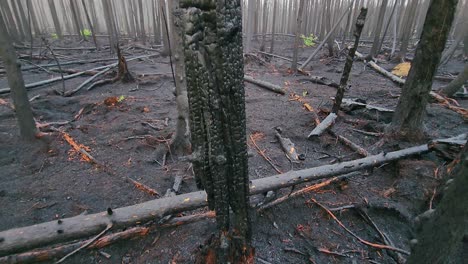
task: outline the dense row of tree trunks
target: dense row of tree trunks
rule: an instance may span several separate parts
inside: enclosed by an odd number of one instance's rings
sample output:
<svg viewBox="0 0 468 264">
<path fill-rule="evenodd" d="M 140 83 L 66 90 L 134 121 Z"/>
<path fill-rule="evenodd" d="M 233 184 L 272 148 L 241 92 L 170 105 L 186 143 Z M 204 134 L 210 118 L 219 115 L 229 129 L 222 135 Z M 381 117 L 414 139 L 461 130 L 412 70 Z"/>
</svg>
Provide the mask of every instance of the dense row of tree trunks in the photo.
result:
<svg viewBox="0 0 468 264">
<path fill-rule="evenodd" d="M 14 48 L 10 41 L 10 37 L 7 31 L 6 25 L 0 22 L 0 55 L 5 65 L 9 85 L 11 88 L 11 94 L 20 131 L 21 137 L 27 140 L 34 140 L 37 131 L 35 123 L 23 79 L 19 63 L 17 62 L 16 55 Z M 3 16 L 0 11 L 0 21 L 3 21 Z"/>
<path fill-rule="evenodd" d="M 389 131 L 391 133 L 396 133 L 404 137 L 414 139 L 423 138 L 424 133 L 423 128 L 423 119 L 425 110 L 431 90 L 433 77 L 437 69 L 454 16 L 457 0 L 433 0 L 429 8 L 424 25 L 420 42 L 416 49 L 415 56 L 409 74 L 402 91 Z"/>
<path fill-rule="evenodd" d="M 374 39 L 373 44 L 371 50 L 368 57 L 372 58 L 376 56 L 379 50 L 380 46 L 380 35 L 382 30 L 383 22 L 384 22 L 386 7 L 387 9 L 388 0 L 383 0 L 382 2 L 381 0 L 380 8 L 377 21 L 374 32 Z"/>
</svg>

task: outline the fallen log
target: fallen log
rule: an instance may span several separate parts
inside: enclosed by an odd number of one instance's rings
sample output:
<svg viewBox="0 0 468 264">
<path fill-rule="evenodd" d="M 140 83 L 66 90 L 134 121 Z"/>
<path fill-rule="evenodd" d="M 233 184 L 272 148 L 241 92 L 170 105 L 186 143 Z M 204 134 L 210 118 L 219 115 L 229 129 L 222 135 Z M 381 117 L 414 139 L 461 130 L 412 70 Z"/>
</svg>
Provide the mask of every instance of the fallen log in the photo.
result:
<svg viewBox="0 0 468 264">
<path fill-rule="evenodd" d="M 51 248 L 46 248 L 18 254 L 2 257 L 0 259 L 0 263 L 16 264 L 22 263 L 20 264 L 34 263 L 60 258 L 89 243 L 91 239 L 80 241 L 73 243 L 58 246 Z M 91 243 L 91 244 L 85 247 L 85 249 L 100 249 L 120 241 L 146 236 L 150 231 L 151 227 L 134 227 L 129 229 L 104 236 Z M 209 211 L 205 213 L 196 214 L 172 218 L 159 227 L 164 228 L 175 227 L 200 221 L 216 217 L 214 211 Z"/>
<path fill-rule="evenodd" d="M 292 59 L 288 58 L 278 55 L 274 54 L 261 51 L 257 51 L 258 53 L 269 56 L 274 57 L 285 60 L 291 62 L 292 62 Z"/>
<path fill-rule="evenodd" d="M 296 150 L 295 144 L 288 138 L 285 138 L 281 136 L 281 129 L 279 128 L 277 128 L 275 135 L 279 142 L 283 150 L 288 158 L 289 159 L 293 162 L 297 162 L 299 159 L 299 155 Z"/>
<path fill-rule="evenodd" d="M 95 235 L 102 231 L 108 224 L 112 223 L 114 228 L 126 227 L 163 217 L 165 215 L 196 209 L 208 205 L 205 191 L 199 191 L 170 197 L 153 200 L 143 203 L 89 215 L 82 215 L 20 228 L 16 228 L 0 232 L 0 256 L 6 255 L 52 244 Z M 298 171 L 293 171 L 250 181 L 250 195 L 260 194 L 272 190 L 293 186 L 301 183 L 318 180 L 365 169 L 414 155 L 428 152 L 432 149 L 432 145 L 441 141 L 435 140 L 430 143 L 397 151 L 382 153 L 364 158 L 332 165 L 326 165 Z M 460 142 L 461 136 L 466 143 L 467 133 L 456 137 L 453 143 Z M 452 142 L 452 139 L 444 139 L 444 142 Z"/>
<path fill-rule="evenodd" d="M 324 133 L 329 127 L 333 125 L 337 117 L 338 116 L 334 113 L 330 113 L 321 123 L 316 126 L 308 136 L 309 139 L 313 138 L 318 137 Z"/>
<path fill-rule="evenodd" d="M 77 64 L 83 64 L 100 62 L 107 61 L 115 60 L 118 58 L 105 58 L 105 59 L 85 60 L 77 60 L 73 61 L 61 62 L 61 66 Z M 22 71 L 26 71 L 35 69 L 39 67 L 43 68 L 54 67 L 58 66 L 57 63 L 52 63 L 48 64 L 39 64 L 31 66 L 24 67 L 20 67 Z M 0 69 L 0 73 L 5 73 L 5 71 L 4 69 Z"/>
<path fill-rule="evenodd" d="M 326 85 L 335 88 L 339 88 L 339 84 L 332 80 L 326 77 L 318 76 L 309 76 L 309 78 L 303 79 L 298 80 L 303 82 L 306 81 L 318 84 Z"/>
<path fill-rule="evenodd" d="M 118 62 L 111 64 L 97 67 L 92 69 L 83 71 L 73 74 L 68 75 L 63 77 L 64 80 L 66 80 L 77 77 L 83 75 L 90 71 L 98 71 L 106 68 L 118 66 Z M 60 76 L 56 78 L 52 78 L 50 79 L 37 82 L 28 84 L 25 85 L 26 89 L 28 89 L 33 88 L 52 83 L 63 80 Z M 148 55 L 144 55 L 135 57 L 127 60 L 127 62 L 143 58 L 151 57 L 159 55 L 160 54 L 150 54 Z M 0 89 L 0 94 L 10 93 L 10 88 L 2 88 L 4 89 Z"/>
<path fill-rule="evenodd" d="M 249 76 L 245 75 L 244 77 L 244 81 L 246 81 L 250 83 L 255 84 L 261 87 L 277 93 L 284 95 L 285 93 L 284 89 L 281 87 L 264 81 L 258 80 L 255 79 Z"/>
<path fill-rule="evenodd" d="M 112 69 L 114 68 L 112 67 L 108 67 L 95 74 L 89 78 L 84 82 L 76 88 L 65 93 L 64 96 L 70 96 L 74 94 L 80 90 L 88 84 L 90 83 L 98 77 L 106 73 Z"/>
</svg>

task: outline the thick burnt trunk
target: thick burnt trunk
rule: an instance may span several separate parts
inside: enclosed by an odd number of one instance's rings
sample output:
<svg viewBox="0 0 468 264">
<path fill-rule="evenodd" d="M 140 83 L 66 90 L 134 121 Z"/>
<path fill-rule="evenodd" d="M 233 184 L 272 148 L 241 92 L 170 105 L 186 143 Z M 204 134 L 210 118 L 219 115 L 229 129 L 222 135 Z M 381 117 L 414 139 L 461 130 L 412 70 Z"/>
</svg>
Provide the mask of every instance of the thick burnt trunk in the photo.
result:
<svg viewBox="0 0 468 264">
<path fill-rule="evenodd" d="M 10 40 L 5 24 L 0 23 L 0 56 L 3 60 L 7 75 L 8 83 L 11 88 L 11 96 L 13 100 L 15 111 L 17 117 L 21 135 L 23 139 L 30 140 L 34 139 L 37 131 L 31 108 L 30 106 L 19 63 L 17 62 L 15 50 Z M 3 21 L 3 16 L 0 11 L 0 21 Z"/>
<path fill-rule="evenodd" d="M 423 137 L 423 122 L 424 112 L 429 98 L 429 94 L 431 90 L 432 80 L 440 60 L 453 19 L 457 0 L 435 0 L 431 2 L 426 18 L 420 42 L 416 50 L 413 63 L 407 79 L 404 86 L 391 124 L 389 128 L 389 132 L 398 134 L 409 139 L 418 139 Z"/>
<path fill-rule="evenodd" d="M 209 207 L 216 211 L 216 215 L 219 233 L 214 240 L 206 258 L 213 260 L 217 263 L 249 263 L 252 257 L 250 221 L 248 209 L 248 196 L 249 190 L 248 181 L 245 100 L 243 80 L 243 65 L 242 30 L 241 5 L 240 0 L 212 1 L 203 1 L 181 0 L 181 6 L 185 12 L 185 54 L 188 96 L 189 100 L 191 135 L 193 150 L 193 166 L 197 182 L 207 191 Z"/>
<path fill-rule="evenodd" d="M 423 226 L 418 238 L 418 242 L 413 250 L 407 264 L 422 263 L 464 263 L 458 253 L 463 244 L 463 238 L 467 230 L 468 208 L 468 145 L 466 142 L 464 147 L 460 156 L 458 168 L 452 171 L 453 181 L 449 186 L 439 205 L 436 208 L 433 214 Z"/>
</svg>

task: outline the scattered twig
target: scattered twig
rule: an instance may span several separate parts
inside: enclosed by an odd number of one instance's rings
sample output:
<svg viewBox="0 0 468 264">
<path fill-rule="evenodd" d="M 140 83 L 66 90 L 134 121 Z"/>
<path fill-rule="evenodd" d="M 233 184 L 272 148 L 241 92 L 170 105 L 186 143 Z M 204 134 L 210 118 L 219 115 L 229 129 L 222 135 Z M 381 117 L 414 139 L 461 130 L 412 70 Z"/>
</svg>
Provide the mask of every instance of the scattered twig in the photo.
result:
<svg viewBox="0 0 468 264">
<path fill-rule="evenodd" d="M 386 249 L 399 252 L 404 254 L 406 255 L 410 255 L 410 252 L 409 252 L 405 250 L 386 245 L 379 244 L 373 243 L 370 242 L 361 238 L 354 233 L 345 226 L 329 209 L 317 201 L 313 198 L 311 198 L 311 201 L 315 203 L 327 212 L 343 229 L 355 238 L 360 242 L 368 246 L 380 249 Z"/>
<path fill-rule="evenodd" d="M 55 54 L 53 50 L 50 46 L 47 40 L 43 37 L 42 36 L 42 41 L 46 47 L 50 52 L 52 56 L 56 62 L 58 67 L 60 71 L 62 82 L 62 95 L 65 95 L 66 88 L 65 87 L 65 82 L 61 65 Z"/>
<path fill-rule="evenodd" d="M 141 190 L 150 194 L 154 196 L 159 196 L 159 193 L 155 190 L 133 179 L 129 177 L 127 177 L 128 180 L 134 184 L 137 189 Z"/>
<path fill-rule="evenodd" d="M 370 132 L 362 130 L 356 129 L 350 129 L 353 131 L 359 132 L 359 133 L 370 136 L 379 137 L 383 136 L 383 133 Z"/>
<path fill-rule="evenodd" d="M 330 113 L 320 124 L 316 126 L 308 136 L 309 139 L 318 137 L 324 133 L 329 127 L 333 125 L 337 117 L 338 116 L 334 113 Z"/>
<path fill-rule="evenodd" d="M 109 224 L 108 224 L 106 228 L 100 233 L 83 245 L 65 256 L 55 263 L 57 264 L 61 263 L 67 259 L 69 257 L 73 255 L 82 249 L 85 248 L 102 236 L 106 232 L 111 228 L 112 228 L 113 224 L 111 223 Z"/>
<path fill-rule="evenodd" d="M 253 144 L 257 150 L 258 153 L 274 168 L 276 172 L 280 173 L 281 175 L 282 171 L 277 168 L 273 163 L 271 159 L 267 156 L 265 155 L 264 151 L 261 150 L 255 141 L 251 133 L 250 138 Z"/>
</svg>

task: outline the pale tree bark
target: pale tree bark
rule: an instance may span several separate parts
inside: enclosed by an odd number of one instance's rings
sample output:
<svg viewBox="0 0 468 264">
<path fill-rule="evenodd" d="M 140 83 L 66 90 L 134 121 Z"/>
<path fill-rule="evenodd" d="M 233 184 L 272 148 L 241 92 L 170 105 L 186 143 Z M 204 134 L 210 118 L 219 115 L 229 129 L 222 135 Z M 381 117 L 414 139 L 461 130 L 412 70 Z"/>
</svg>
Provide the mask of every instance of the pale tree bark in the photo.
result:
<svg viewBox="0 0 468 264">
<path fill-rule="evenodd" d="M 153 15 L 152 18 L 153 28 L 154 40 L 155 44 L 157 44 L 161 42 L 160 33 L 160 26 L 158 23 L 159 20 L 160 22 L 159 16 L 161 16 L 156 14 L 159 14 L 156 3 L 154 3 L 158 0 L 152 0 L 152 11 Z"/>
<path fill-rule="evenodd" d="M 273 14 L 272 27 L 271 40 L 270 53 L 273 53 L 274 51 L 275 36 L 276 26 L 277 20 L 276 22 L 277 13 L 277 9 L 278 1 L 280 0 L 273 0 Z"/>
<path fill-rule="evenodd" d="M 140 23 L 141 40 L 144 44 L 146 41 L 146 36 L 145 27 L 144 18 L 143 5 L 142 0 L 138 0 L 139 15 Z"/>
<path fill-rule="evenodd" d="M 383 22 L 384 22 L 386 7 L 387 9 L 388 0 L 382 0 L 377 20 L 377 23 L 375 27 L 374 39 L 372 47 L 369 56 L 371 58 L 375 57 L 378 53 L 380 45 L 380 35 L 382 30 Z M 382 41 L 383 43 L 383 38 Z"/>
<path fill-rule="evenodd" d="M 29 34 L 30 32 L 30 25 L 29 25 L 27 17 L 22 4 L 22 1 L 12 1 L 13 5 L 15 5 L 15 6 L 18 10 L 19 15 L 23 25 L 25 34 Z"/>
<path fill-rule="evenodd" d="M 86 37 L 83 33 L 82 35 L 83 28 L 83 24 L 82 24 L 78 8 L 77 7 L 74 0 L 71 0 L 69 1 L 72 14 L 72 19 L 74 24 L 75 30 L 78 35 L 78 39 L 81 39 L 86 40 Z"/>
<path fill-rule="evenodd" d="M 464 70 L 458 74 L 458 76 L 446 86 L 441 88 L 440 91 L 443 94 L 449 97 L 452 97 L 455 93 L 461 89 L 464 84 L 468 79 L 468 64 L 465 64 Z"/>
<path fill-rule="evenodd" d="M 187 87 L 185 69 L 185 59 L 183 43 L 183 34 L 184 30 L 183 25 L 183 15 L 184 11 L 179 7 L 179 0 L 172 0 L 168 2 L 168 4 L 171 11 L 170 21 L 172 26 L 170 43 L 171 43 L 171 55 L 173 59 L 175 75 L 175 91 L 177 107 L 178 117 L 177 116 L 176 130 L 171 140 L 170 146 L 172 155 L 180 155 L 189 154 L 191 145 L 189 138 L 190 134 L 189 121 L 189 107 L 187 93 Z"/>
<path fill-rule="evenodd" d="M 405 13 L 404 23 L 403 26 L 404 26 L 402 34 L 401 41 L 400 50 L 397 56 L 400 60 L 404 60 L 407 52 L 410 39 L 413 32 L 413 27 L 415 19 L 415 15 L 417 7 L 419 0 L 410 0 L 411 2 Z"/>
<path fill-rule="evenodd" d="M 246 39 L 245 53 L 250 53 L 252 49 L 252 42 L 254 27 L 254 23 L 255 5 L 256 1 L 252 0 L 248 0 L 247 10 L 248 14 L 247 18 L 247 22 Z"/>
<path fill-rule="evenodd" d="M 35 123 L 23 79 L 19 63 L 17 61 L 16 54 L 6 29 L 5 24 L 0 23 L 0 56 L 2 57 L 6 71 L 9 85 L 18 122 L 21 137 L 26 140 L 33 140 L 37 132 Z M 0 11 L 0 21 L 4 20 L 3 16 Z"/>
<path fill-rule="evenodd" d="M 92 22 L 94 26 L 95 32 L 98 33 L 100 32 L 100 28 L 101 28 L 99 21 L 96 14 L 96 9 L 98 9 L 99 10 L 97 6 L 97 1 L 93 0 L 89 0 L 88 3 L 89 8 L 90 6 L 90 10 Z"/>
<path fill-rule="evenodd" d="M 398 4 L 398 0 L 395 0 L 395 2 L 392 8 L 392 10 L 389 16 L 388 21 L 387 23 L 384 31 L 380 41 L 379 44 L 378 48 L 376 52 L 377 54 L 380 53 L 381 49 L 387 35 L 388 30 L 392 21 L 392 20 L 396 20 L 395 14 L 396 8 Z"/>
<path fill-rule="evenodd" d="M 268 1 L 265 0 L 263 6 L 263 10 L 262 15 L 263 13 L 262 28 L 262 41 L 260 47 L 260 51 L 265 51 L 266 38 L 267 32 L 268 11 L 268 4 L 267 6 Z"/>
<path fill-rule="evenodd" d="M 13 11 L 14 16 L 17 23 L 18 31 L 20 35 L 20 39 L 23 41 L 26 39 L 28 32 L 25 28 L 18 9 L 16 3 L 15 5 L 14 1 L 11 1 L 11 8 Z"/>
<path fill-rule="evenodd" d="M 447 50 L 444 51 L 442 57 L 440 64 L 440 65 L 444 65 L 448 62 L 455 52 L 457 48 L 465 37 L 468 36 L 468 26 L 464 26 L 464 31 L 460 32 L 454 41 Z"/>
<path fill-rule="evenodd" d="M 129 36 L 133 37 L 134 40 L 138 39 L 137 38 L 137 30 L 135 25 L 135 21 L 133 13 L 131 6 L 131 1 L 128 1 L 128 2 L 126 0 L 122 1 L 124 10 L 125 10 L 126 14 L 128 17 L 130 29 Z"/>
<path fill-rule="evenodd" d="M 3 13 L 4 21 L 8 22 L 8 24 L 6 27 L 9 33 L 9 36 L 13 38 L 14 40 L 18 40 L 21 38 L 18 34 L 18 28 L 8 3 L 6 0 L 2 0 L 4 1 L 0 1 L 0 9 Z"/>
<path fill-rule="evenodd" d="M 212 242 L 210 249 L 212 258 L 207 258 L 199 263 L 253 263 L 253 250 L 251 246 L 251 231 L 248 201 L 249 188 L 246 131 L 245 98 L 243 80 L 242 17 L 240 0 L 206 1 L 181 0 L 181 5 L 187 13 L 185 32 L 185 49 L 188 92 L 189 98 L 191 135 L 193 150 L 193 166 L 196 179 L 207 190 L 209 207 L 216 210 L 216 216 L 219 233 Z"/>
<path fill-rule="evenodd" d="M 54 24 L 55 30 L 56 33 L 58 38 L 62 38 L 63 35 L 62 32 L 59 19 L 58 18 L 56 7 L 54 1 L 55 0 L 48 0 L 49 6 L 51 13 L 52 19 Z"/>
<path fill-rule="evenodd" d="M 407 79 L 405 83 L 391 124 L 388 132 L 409 139 L 420 139 L 424 137 L 423 124 L 423 117 L 431 89 L 433 77 L 437 68 L 453 19 L 457 0 L 433 0 L 429 8 L 424 25 L 420 42 L 416 49 L 415 56 Z"/>
<path fill-rule="evenodd" d="M 452 173 L 453 177 L 453 181 L 448 187 L 440 203 L 436 208 L 434 213 L 423 225 L 422 230 L 418 236 L 418 242 L 414 248 L 407 262 L 408 264 L 431 263 L 437 264 L 452 263 L 463 263 L 465 259 L 458 253 L 463 246 L 463 239 L 466 234 L 468 226 L 467 222 L 468 214 L 468 141 L 459 156 L 459 164 Z"/>
<path fill-rule="evenodd" d="M 104 15 L 107 31 L 109 35 L 109 39 L 110 51 L 112 53 L 114 53 L 116 45 L 118 45 L 118 37 L 114 31 L 114 26 L 112 22 L 113 18 L 112 12 L 111 10 L 110 3 L 106 0 L 102 0 Z"/>
<path fill-rule="evenodd" d="M 299 4 L 299 8 L 297 14 L 296 30 L 295 31 L 296 34 L 295 39 L 293 50 L 293 55 L 291 67 L 292 72 L 297 72 L 297 66 L 298 54 L 300 38 L 300 33 L 302 25 L 303 15 L 304 4 L 305 0 L 300 0 Z"/>
<path fill-rule="evenodd" d="M 163 56 L 168 56 L 170 53 L 169 35 L 169 31 L 168 30 L 169 26 L 167 22 L 167 16 L 168 12 L 167 12 L 165 0 L 159 0 L 159 6 L 161 14 L 160 16 L 161 20 L 162 31 L 163 49 L 161 52 L 162 57 Z"/>
<path fill-rule="evenodd" d="M 88 24 L 92 33 L 92 35 L 93 41 L 97 50 L 99 50 L 99 46 L 97 41 L 96 34 L 94 27 L 88 12 L 86 5 L 85 0 L 81 0 L 85 14 L 87 21 Z"/>
</svg>

